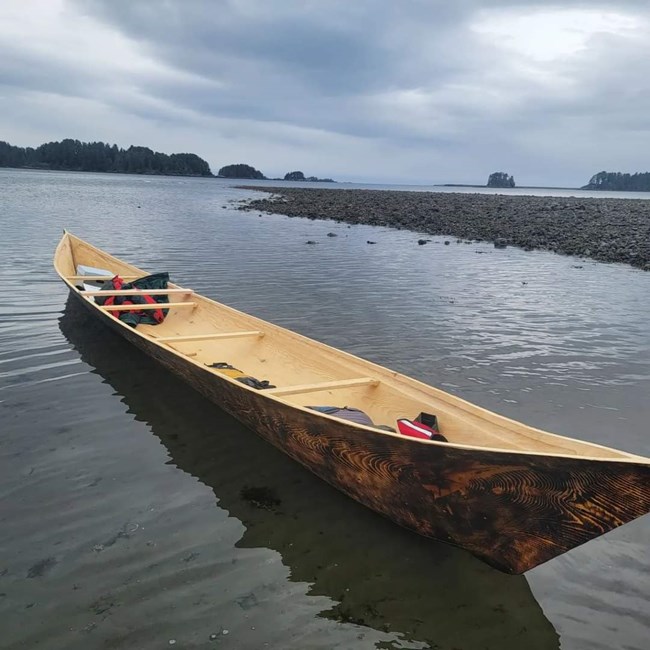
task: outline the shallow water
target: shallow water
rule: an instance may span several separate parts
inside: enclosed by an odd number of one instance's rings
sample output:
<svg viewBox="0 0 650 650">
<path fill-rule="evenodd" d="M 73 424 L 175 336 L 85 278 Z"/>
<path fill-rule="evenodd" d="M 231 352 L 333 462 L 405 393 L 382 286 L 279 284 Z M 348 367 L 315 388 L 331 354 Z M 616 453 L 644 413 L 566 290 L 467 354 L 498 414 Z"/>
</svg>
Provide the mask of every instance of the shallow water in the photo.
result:
<svg viewBox="0 0 650 650">
<path fill-rule="evenodd" d="M 543 428 L 649 455 L 650 381 L 650 273 L 545 253 L 434 241 L 417 247 L 418 234 L 239 212 L 234 203 L 252 194 L 213 180 L 9 171 L 0 169 L 0 278 L 5 291 L 0 306 L 0 621 L 4 648 L 161 648 L 173 640 L 178 648 L 559 648 L 646 648 L 650 630 L 649 517 L 638 520 L 519 577 L 504 576 L 461 551 L 408 534 L 328 487 L 76 308 L 52 269 L 51 258 L 62 227 L 146 269 L 170 271 L 176 281 L 223 302 L 439 386 L 492 409 Z M 252 487 L 264 498 L 249 498 Z"/>
</svg>

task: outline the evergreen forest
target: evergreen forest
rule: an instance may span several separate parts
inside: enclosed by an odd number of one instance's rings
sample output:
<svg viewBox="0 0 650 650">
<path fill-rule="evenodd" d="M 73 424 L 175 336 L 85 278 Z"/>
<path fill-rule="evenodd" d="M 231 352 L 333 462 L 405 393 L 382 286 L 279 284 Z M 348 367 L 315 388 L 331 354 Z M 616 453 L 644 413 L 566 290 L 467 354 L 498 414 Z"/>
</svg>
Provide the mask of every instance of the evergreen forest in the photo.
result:
<svg viewBox="0 0 650 650">
<path fill-rule="evenodd" d="M 589 183 L 580 189 L 599 190 L 645 191 L 650 191 L 650 172 L 638 173 L 631 174 L 627 173 L 601 171 L 591 177 Z"/>
<path fill-rule="evenodd" d="M 71 139 L 65 139 L 59 142 L 49 142 L 34 148 L 13 146 L 6 142 L 0 141 L 0 167 L 24 168 L 54 170 L 75 171 L 194 176 L 212 176 L 209 164 L 194 153 L 163 154 L 142 146 L 131 146 L 127 149 L 101 142 L 86 143 Z"/>
</svg>

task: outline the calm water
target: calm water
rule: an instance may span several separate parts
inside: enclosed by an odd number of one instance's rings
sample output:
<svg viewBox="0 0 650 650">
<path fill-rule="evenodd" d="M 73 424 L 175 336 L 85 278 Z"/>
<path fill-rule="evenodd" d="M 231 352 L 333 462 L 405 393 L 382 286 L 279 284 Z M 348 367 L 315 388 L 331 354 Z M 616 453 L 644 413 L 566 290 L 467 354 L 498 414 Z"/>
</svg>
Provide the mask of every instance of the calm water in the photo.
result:
<svg viewBox="0 0 650 650">
<path fill-rule="evenodd" d="M 166 648 L 275 648 L 332 648 L 549 649 L 620 648 L 646 650 L 650 631 L 650 516 L 628 525 L 521 576 L 503 576 L 463 552 L 407 533 L 332 490 L 74 307 L 51 268 L 51 257 L 63 227 L 146 269 L 170 271 L 175 280 L 213 298 L 442 387 L 485 406 L 543 428 L 649 455 L 650 451 L 650 273 L 556 255 L 435 241 L 417 247 L 418 234 L 239 212 L 234 203 L 252 194 L 213 180 L 0 171 L 0 401 L 0 626 L 3 648 Z M 256 507 L 244 497 L 250 487 L 264 488 L 274 499 L 267 509 Z"/>
<path fill-rule="evenodd" d="M 601 191 L 566 188 L 525 187 L 507 188 L 490 188 L 478 186 L 411 185 L 401 185 L 341 183 L 281 182 L 266 180 L 264 181 L 246 181 L 238 184 L 265 186 L 316 187 L 334 189 L 366 189 L 412 191 L 418 192 L 427 191 L 449 193 L 463 193 L 496 194 L 507 196 L 522 196 L 526 195 L 564 197 L 593 198 L 650 199 L 650 192 Z M 219 180 L 216 182 L 227 183 L 227 181 Z"/>
</svg>

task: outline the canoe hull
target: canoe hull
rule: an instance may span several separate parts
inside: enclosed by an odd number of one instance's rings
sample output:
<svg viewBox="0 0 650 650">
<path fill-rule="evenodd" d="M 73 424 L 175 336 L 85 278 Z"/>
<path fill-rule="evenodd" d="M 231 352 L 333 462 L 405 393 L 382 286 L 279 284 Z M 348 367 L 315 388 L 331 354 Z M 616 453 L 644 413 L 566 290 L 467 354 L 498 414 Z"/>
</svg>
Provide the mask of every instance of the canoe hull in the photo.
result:
<svg viewBox="0 0 650 650">
<path fill-rule="evenodd" d="M 70 293 L 97 318 L 190 384 L 199 392 L 328 483 L 364 505 L 418 534 L 464 548 L 501 571 L 519 574 L 603 534 L 650 511 L 650 465 L 636 462 L 460 448 L 443 445 L 418 444 L 407 438 L 380 435 L 336 419 L 324 418 L 237 385 L 180 357 L 171 350 L 142 337 L 74 292 Z"/>
</svg>

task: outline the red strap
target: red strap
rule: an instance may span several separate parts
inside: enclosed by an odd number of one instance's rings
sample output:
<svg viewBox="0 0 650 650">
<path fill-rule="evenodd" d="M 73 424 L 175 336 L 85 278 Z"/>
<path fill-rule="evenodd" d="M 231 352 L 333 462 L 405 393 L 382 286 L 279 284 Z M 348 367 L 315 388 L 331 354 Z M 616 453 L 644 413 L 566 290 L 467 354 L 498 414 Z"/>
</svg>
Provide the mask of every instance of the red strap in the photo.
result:
<svg viewBox="0 0 650 650">
<path fill-rule="evenodd" d="M 117 275 L 110 279 L 114 290 L 120 290 L 123 285 L 123 280 Z M 115 304 L 115 300 L 116 296 L 110 296 L 105 299 L 103 304 L 110 306 Z M 117 317 L 115 313 L 112 314 Z"/>
</svg>

